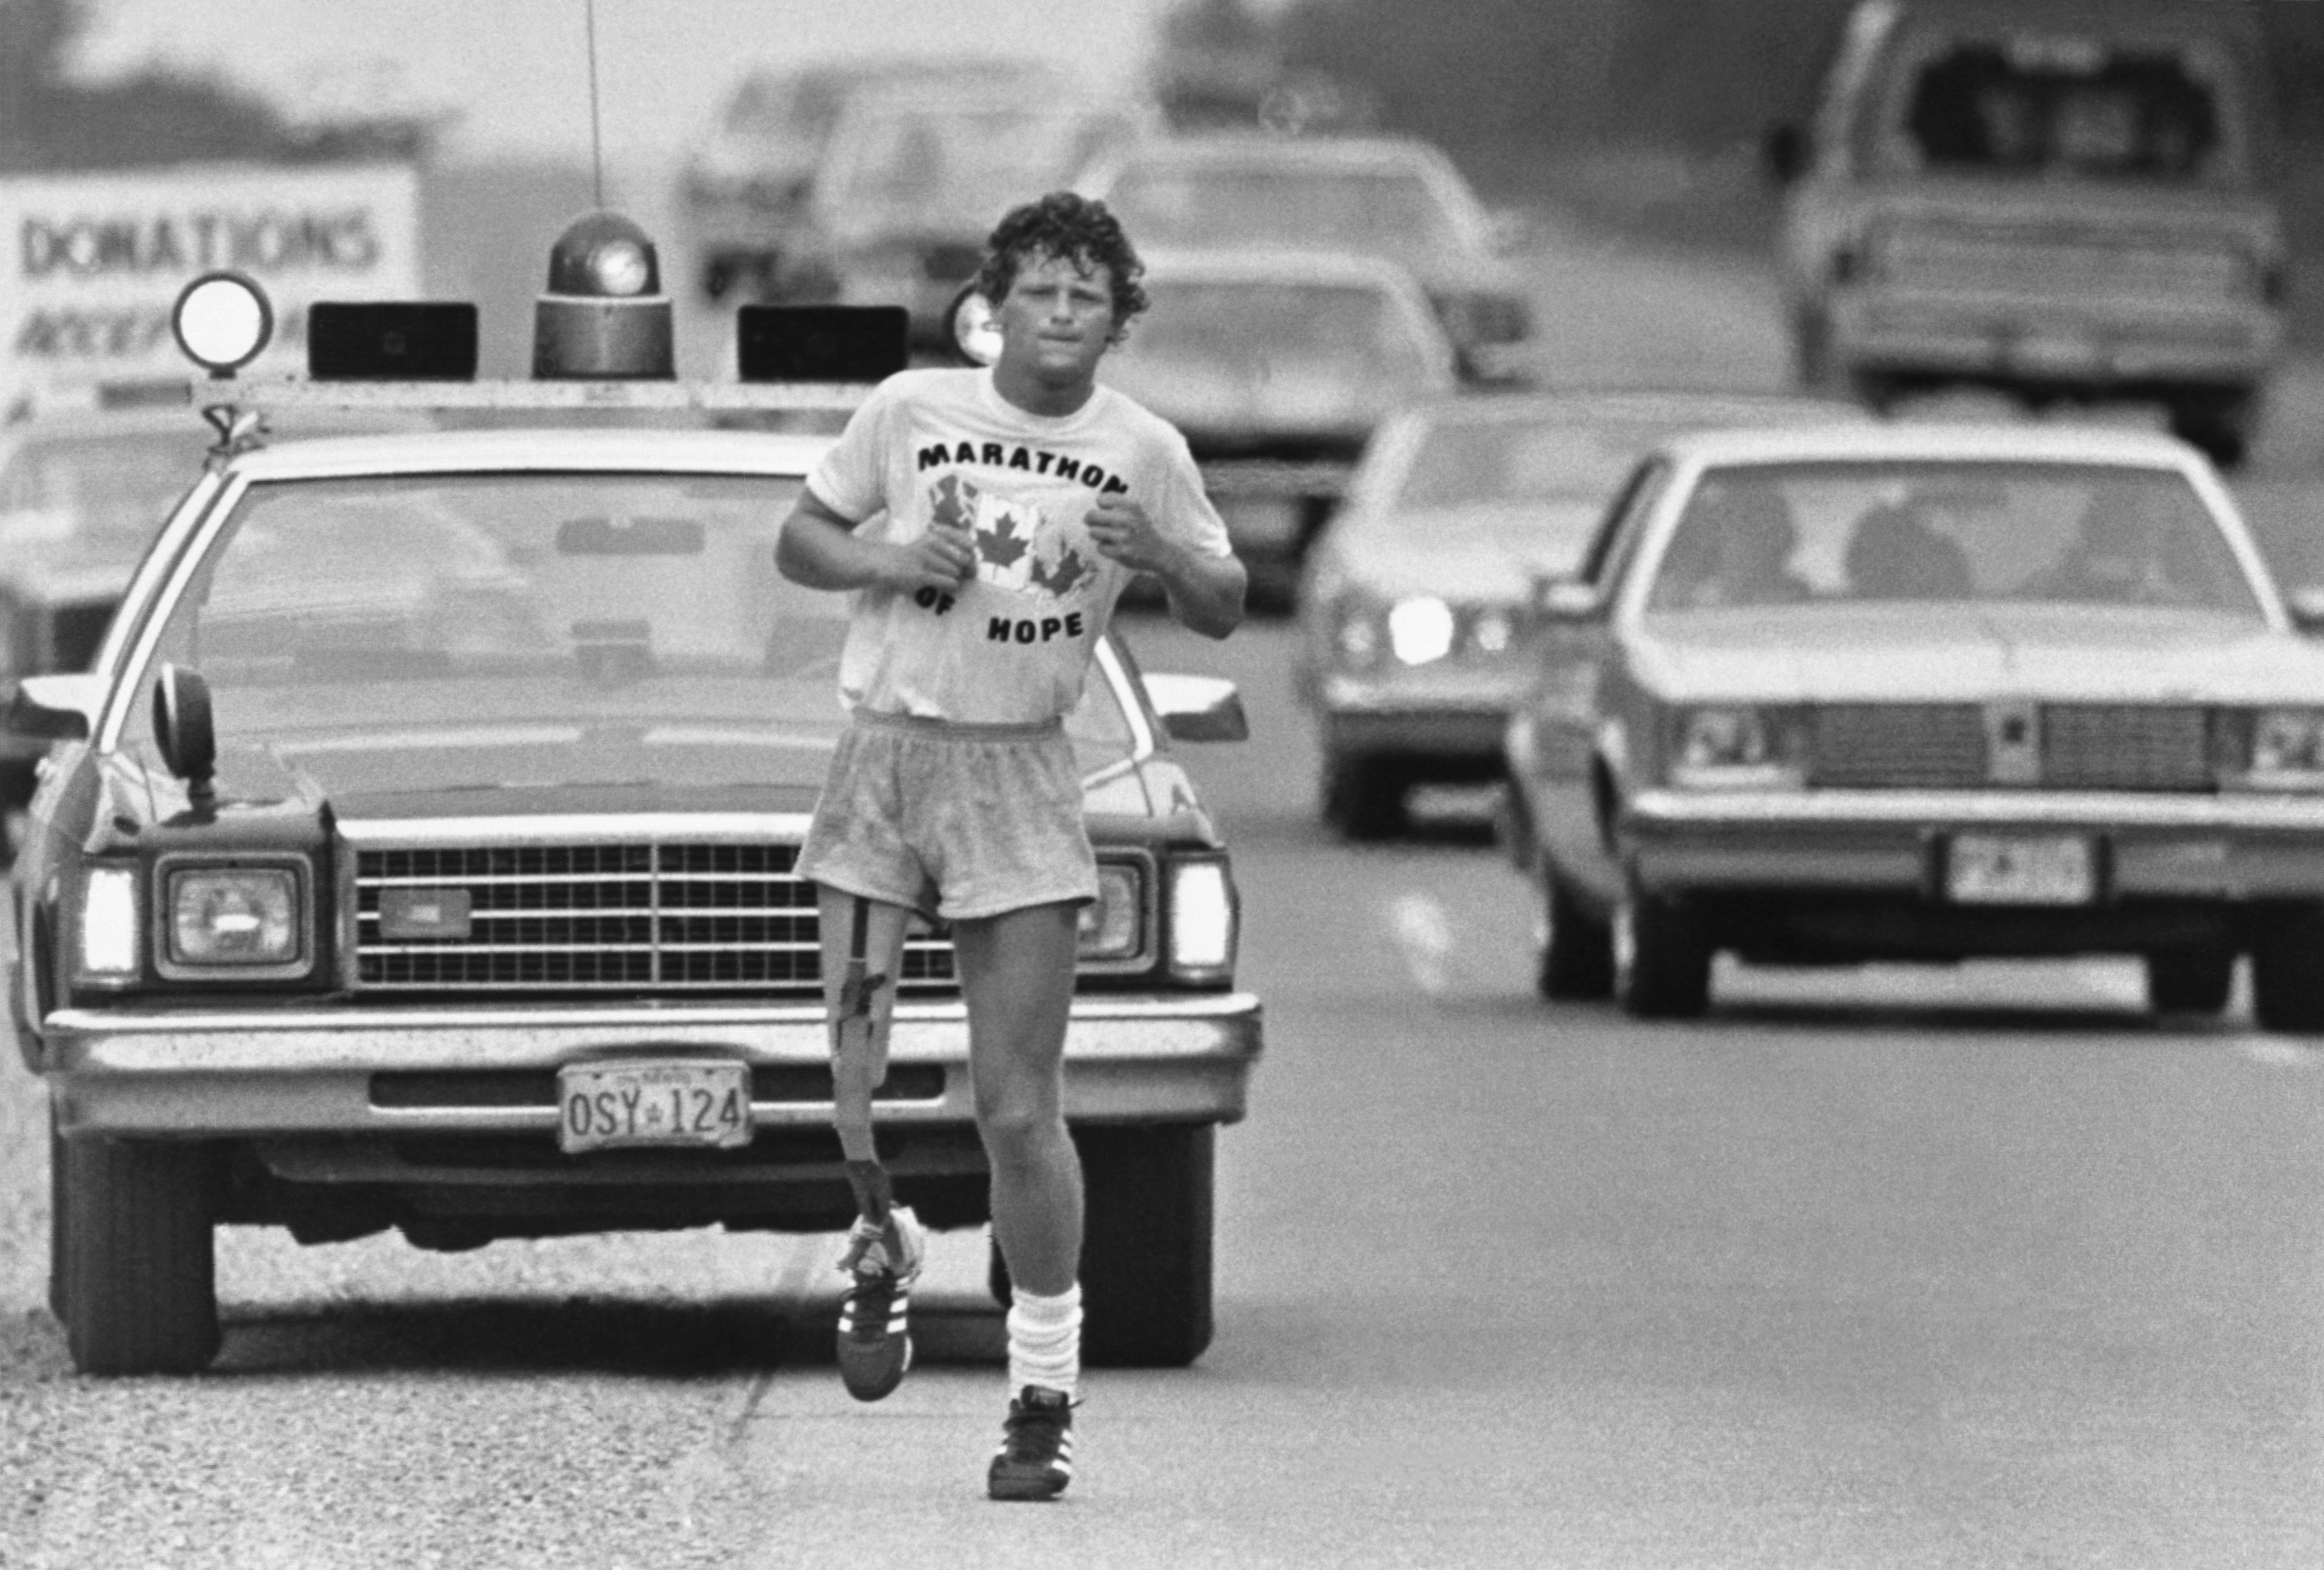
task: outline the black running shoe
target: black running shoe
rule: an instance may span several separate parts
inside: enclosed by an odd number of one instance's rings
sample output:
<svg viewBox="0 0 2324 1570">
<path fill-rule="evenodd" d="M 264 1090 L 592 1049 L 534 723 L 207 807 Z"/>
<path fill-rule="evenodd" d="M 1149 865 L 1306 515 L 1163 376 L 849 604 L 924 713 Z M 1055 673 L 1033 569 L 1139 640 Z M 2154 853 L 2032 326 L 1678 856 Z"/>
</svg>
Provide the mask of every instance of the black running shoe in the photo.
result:
<svg viewBox="0 0 2324 1570">
<path fill-rule="evenodd" d="M 841 1303 L 836 1333 L 837 1358 L 845 1388 L 858 1401 L 876 1401 L 895 1391 L 911 1363 L 912 1345 L 908 1329 L 909 1292 L 923 1263 L 924 1245 L 915 1219 L 899 1207 L 891 1215 L 896 1226 L 892 1241 L 886 1230 L 858 1222 L 841 1267 L 850 1274 L 851 1284 Z"/>
<path fill-rule="evenodd" d="M 1028 1384 L 1010 1404 L 1002 1440 L 991 1463 L 988 1477 L 989 1496 L 999 1501 L 1050 1501 L 1064 1492 L 1073 1474 L 1072 1401 L 1065 1393 Z"/>
</svg>

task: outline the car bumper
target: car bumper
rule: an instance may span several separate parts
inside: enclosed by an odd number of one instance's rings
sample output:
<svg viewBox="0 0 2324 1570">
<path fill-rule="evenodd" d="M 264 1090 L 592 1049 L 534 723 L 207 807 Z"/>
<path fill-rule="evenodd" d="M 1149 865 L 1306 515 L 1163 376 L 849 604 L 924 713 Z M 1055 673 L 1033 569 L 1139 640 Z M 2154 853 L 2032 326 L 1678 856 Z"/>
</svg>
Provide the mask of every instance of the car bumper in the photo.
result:
<svg viewBox="0 0 2324 1570">
<path fill-rule="evenodd" d="M 562 1006 L 330 1009 L 61 1008 L 42 1021 L 42 1063 L 65 1134 L 195 1137 L 553 1133 L 558 1121 L 554 1098 L 500 1106 L 483 1091 L 466 1102 L 458 1076 L 548 1070 L 578 1060 L 678 1052 L 735 1059 L 761 1068 L 822 1068 L 830 1062 L 825 1011 L 816 1004 L 603 1008 Z M 1261 1049 L 1261 1005 L 1252 994 L 1230 993 L 1077 998 L 1065 1052 L 1065 1115 L 1075 1122 L 1235 1122 L 1244 1116 L 1248 1079 Z M 890 1042 L 890 1066 L 931 1065 L 942 1070 L 940 1094 L 878 1103 L 881 1123 L 965 1126 L 973 1121 L 965 1012 L 958 1001 L 898 1004 Z M 833 1110 L 828 1100 L 753 1101 L 754 1126 L 828 1128 Z M 378 1104 L 374 1076 L 423 1073 L 447 1088 L 423 1106 Z"/>
<path fill-rule="evenodd" d="M 1346 755 L 1397 755 L 1424 761 L 1431 757 L 1465 764 L 1489 764 L 1494 774 L 1501 771 L 1506 728 L 1519 697 L 1513 683 L 1480 675 L 1427 682 L 1374 681 L 1337 674 L 1325 675 L 1314 688 L 1321 739 L 1327 751 Z"/>
<path fill-rule="evenodd" d="M 1878 293 L 1841 300 L 1832 309 L 1832 346 L 1842 363 L 1858 371 L 1945 373 L 2014 381 L 2096 385 L 2181 383 L 2246 386 L 2260 380 L 2280 348 L 2282 327 L 2273 313 L 2261 308 L 2191 311 L 2106 309 L 2070 299 L 1993 301 L 1908 293 Z"/>
<path fill-rule="evenodd" d="M 2098 848 L 2105 871 L 2101 897 L 2237 904 L 2324 898 L 2324 799 L 2220 794 L 2172 797 L 2082 792 L 1962 793 L 1842 791 L 1695 793 L 1665 790 L 1643 793 L 1630 803 L 1620 831 L 1623 848 L 1640 888 L 1656 894 L 1731 892 L 1866 893 L 1936 897 L 1941 848 L 1960 832 L 2082 836 Z"/>
</svg>

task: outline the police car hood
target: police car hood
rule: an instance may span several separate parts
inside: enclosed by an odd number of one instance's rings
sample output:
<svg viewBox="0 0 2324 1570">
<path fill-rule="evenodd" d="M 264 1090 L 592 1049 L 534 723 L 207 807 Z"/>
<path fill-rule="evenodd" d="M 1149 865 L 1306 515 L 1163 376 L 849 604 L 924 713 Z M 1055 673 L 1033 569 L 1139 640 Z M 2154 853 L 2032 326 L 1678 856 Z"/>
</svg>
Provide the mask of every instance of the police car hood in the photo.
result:
<svg viewBox="0 0 2324 1570">
<path fill-rule="evenodd" d="M 304 800 L 328 807 L 338 819 L 635 812 L 805 812 L 811 808 L 840 725 L 835 705 L 830 723 L 786 727 L 678 711 L 650 721 L 553 713 L 469 721 L 415 713 L 409 722 L 385 726 L 277 728 L 263 735 L 234 734 L 230 707 L 221 702 L 218 785 L 223 798 L 249 801 Z"/>
<path fill-rule="evenodd" d="M 2103 606 L 1853 603 L 1835 605 L 1725 609 L 1650 615 L 1628 637 L 1631 666 L 1646 688 L 1669 702 L 1981 702 L 2007 697 L 2134 702 L 2308 703 L 2324 688 L 2324 648 L 2250 618 L 2198 611 Z"/>
</svg>

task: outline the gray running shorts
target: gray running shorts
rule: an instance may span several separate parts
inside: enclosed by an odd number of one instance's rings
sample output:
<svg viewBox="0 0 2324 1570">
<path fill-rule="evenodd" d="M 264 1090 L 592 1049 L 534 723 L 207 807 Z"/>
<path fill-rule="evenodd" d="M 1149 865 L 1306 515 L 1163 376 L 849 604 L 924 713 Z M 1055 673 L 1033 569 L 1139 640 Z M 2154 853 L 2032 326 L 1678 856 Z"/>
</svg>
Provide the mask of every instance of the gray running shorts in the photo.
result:
<svg viewBox="0 0 2324 1570">
<path fill-rule="evenodd" d="M 948 921 L 978 919 L 1045 903 L 1093 901 L 1099 894 L 1095 861 L 1084 821 L 1080 770 L 1060 721 L 1025 725 L 975 725 L 859 712 L 839 742 L 796 869 L 801 877 L 854 895 L 910 908 Z"/>
</svg>

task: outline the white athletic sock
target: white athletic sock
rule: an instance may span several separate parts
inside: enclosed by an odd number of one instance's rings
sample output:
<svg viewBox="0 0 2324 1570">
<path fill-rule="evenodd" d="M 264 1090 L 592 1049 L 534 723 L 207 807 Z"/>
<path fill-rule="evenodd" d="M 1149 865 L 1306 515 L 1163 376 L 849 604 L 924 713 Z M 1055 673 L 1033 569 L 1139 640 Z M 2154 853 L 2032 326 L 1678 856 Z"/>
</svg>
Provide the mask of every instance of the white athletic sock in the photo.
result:
<svg viewBox="0 0 2324 1570">
<path fill-rule="evenodd" d="M 1044 1297 L 1013 1288 L 1013 1305 L 1007 1317 L 1010 1394 L 1014 1398 L 1028 1384 L 1065 1392 L 1070 1399 L 1077 1399 L 1080 1365 L 1080 1332 L 1083 1317 L 1081 1290 L 1077 1282 L 1062 1294 Z"/>
</svg>

